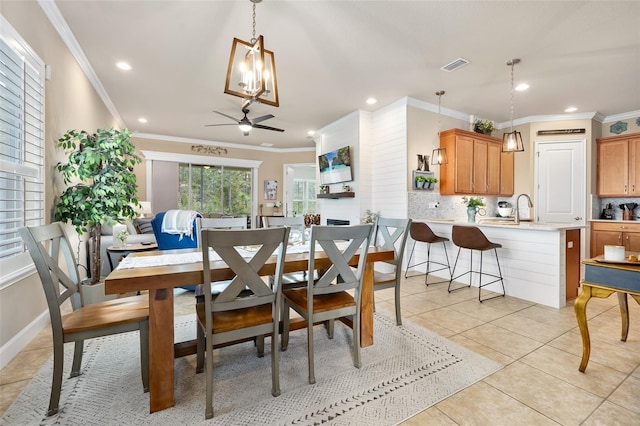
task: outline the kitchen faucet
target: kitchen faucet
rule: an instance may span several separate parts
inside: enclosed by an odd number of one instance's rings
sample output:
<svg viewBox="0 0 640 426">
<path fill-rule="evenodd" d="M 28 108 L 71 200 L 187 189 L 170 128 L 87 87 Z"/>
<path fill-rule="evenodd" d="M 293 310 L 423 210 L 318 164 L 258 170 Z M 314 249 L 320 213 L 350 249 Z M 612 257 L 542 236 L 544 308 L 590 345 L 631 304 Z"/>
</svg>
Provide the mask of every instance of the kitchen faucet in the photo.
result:
<svg viewBox="0 0 640 426">
<path fill-rule="evenodd" d="M 533 207 L 533 204 L 529 196 L 529 195 L 522 193 L 524 194 L 519 194 L 517 198 L 515 212 L 515 221 L 514 219 L 515 224 L 519 224 L 520 222 L 519 201 L 522 196 L 526 197 L 528 201 L 528 207 Z"/>
</svg>

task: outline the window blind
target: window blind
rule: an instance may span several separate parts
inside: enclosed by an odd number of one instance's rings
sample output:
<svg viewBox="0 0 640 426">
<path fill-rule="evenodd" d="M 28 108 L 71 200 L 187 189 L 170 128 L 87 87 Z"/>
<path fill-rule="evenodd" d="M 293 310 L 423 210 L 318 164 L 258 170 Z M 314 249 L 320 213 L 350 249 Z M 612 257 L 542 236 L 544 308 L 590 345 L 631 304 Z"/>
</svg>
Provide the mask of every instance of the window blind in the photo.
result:
<svg viewBox="0 0 640 426">
<path fill-rule="evenodd" d="M 23 243 L 17 231 L 20 227 L 40 225 L 44 222 L 44 65 L 38 58 L 25 54 L 26 50 L 14 48 L 10 45 L 8 37 L 3 32 L 0 42 L 0 260 L 24 251 Z M 7 21 L 2 21 L 3 26 L 8 25 Z M 25 45 L 20 39 L 20 44 Z"/>
</svg>

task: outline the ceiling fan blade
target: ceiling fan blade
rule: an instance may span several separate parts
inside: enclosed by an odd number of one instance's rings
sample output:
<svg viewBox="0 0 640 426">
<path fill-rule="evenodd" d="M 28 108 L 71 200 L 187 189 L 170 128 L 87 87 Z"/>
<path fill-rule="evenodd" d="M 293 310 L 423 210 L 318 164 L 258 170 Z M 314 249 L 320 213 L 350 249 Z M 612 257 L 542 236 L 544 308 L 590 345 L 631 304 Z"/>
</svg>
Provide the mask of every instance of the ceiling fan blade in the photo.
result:
<svg viewBox="0 0 640 426">
<path fill-rule="evenodd" d="M 250 121 L 255 124 L 275 117 L 274 115 L 270 114 L 262 116 L 253 119 Z"/>
<path fill-rule="evenodd" d="M 239 123 L 239 120 L 234 117 L 221 112 L 217 111 L 214 110 L 213 112 L 223 116 L 232 120 L 237 123 Z"/>
<path fill-rule="evenodd" d="M 258 129 L 270 130 L 274 131 L 283 132 L 286 130 L 273 127 L 257 124 L 255 124 L 251 127 Z"/>
<path fill-rule="evenodd" d="M 237 124 L 233 124 L 229 123 L 230 124 L 211 124 L 203 125 L 206 127 L 224 126 L 237 126 Z"/>
</svg>

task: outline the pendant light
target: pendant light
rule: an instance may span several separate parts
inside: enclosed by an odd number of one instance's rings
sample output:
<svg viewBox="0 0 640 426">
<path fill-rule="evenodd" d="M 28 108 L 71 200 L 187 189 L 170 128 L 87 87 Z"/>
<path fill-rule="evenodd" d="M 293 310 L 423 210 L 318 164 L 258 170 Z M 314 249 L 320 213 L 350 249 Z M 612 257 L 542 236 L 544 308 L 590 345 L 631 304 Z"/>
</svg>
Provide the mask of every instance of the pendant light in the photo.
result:
<svg viewBox="0 0 640 426">
<path fill-rule="evenodd" d="M 234 38 L 227 71 L 224 93 L 244 98 L 242 108 L 245 108 L 253 102 L 257 102 L 279 107 L 279 102 L 274 53 L 264 48 L 264 38 L 261 34 L 256 38 L 256 4 L 263 0 L 251 0 L 253 11 L 252 18 L 253 22 L 252 29 L 252 39 L 248 42 Z"/>
<path fill-rule="evenodd" d="M 440 165 L 448 163 L 447 153 L 445 148 L 439 147 L 433 150 L 431 160 L 431 164 L 436 165 Z M 438 136 L 440 135 L 441 127 L 441 98 L 445 93 L 445 91 L 441 90 L 435 93 L 438 97 Z"/>
<path fill-rule="evenodd" d="M 507 62 L 507 65 L 511 67 L 511 96 L 510 121 L 511 123 L 510 132 L 503 134 L 502 152 L 524 152 L 524 146 L 521 133 L 513 130 L 514 102 L 514 66 L 520 62 L 520 59 L 513 59 Z"/>
</svg>

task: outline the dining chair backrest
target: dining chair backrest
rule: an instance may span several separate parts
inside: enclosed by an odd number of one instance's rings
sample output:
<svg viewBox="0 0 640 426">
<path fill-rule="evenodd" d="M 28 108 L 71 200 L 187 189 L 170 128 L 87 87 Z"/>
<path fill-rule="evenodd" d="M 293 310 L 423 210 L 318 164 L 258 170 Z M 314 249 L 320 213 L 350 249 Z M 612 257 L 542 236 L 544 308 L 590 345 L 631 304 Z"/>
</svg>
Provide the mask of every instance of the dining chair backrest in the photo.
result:
<svg viewBox="0 0 640 426">
<path fill-rule="evenodd" d="M 209 269 L 211 251 L 206 248 L 211 248 L 231 269 L 234 276 L 222 290 L 213 299 L 210 292 L 204 292 L 207 308 L 214 312 L 218 312 L 267 304 L 274 304 L 274 309 L 281 290 L 280 282 L 282 274 L 289 228 L 281 228 L 246 230 L 219 230 L 206 228 L 201 230 L 203 261 L 204 283 L 212 283 Z M 275 273 L 275 279 L 273 289 L 264 281 L 258 272 L 275 252 L 277 259 Z M 252 258 L 244 258 L 236 249 L 245 249 L 251 247 Z"/>
<path fill-rule="evenodd" d="M 80 282 L 79 273 L 70 242 L 60 222 L 38 227 L 21 228 L 19 232 L 34 263 L 42 284 L 48 305 L 53 329 L 62 330 L 62 319 L 60 307 L 67 299 L 71 299 L 72 309 L 76 310 L 82 306 L 82 300 L 79 288 Z M 60 254 L 62 254 L 67 271 L 65 272 L 60 266 Z"/>
<path fill-rule="evenodd" d="M 411 224 L 411 219 L 401 219 L 378 217 L 373 231 L 373 246 L 380 247 L 390 250 L 394 250 L 394 259 L 386 262 L 395 265 L 399 265 L 403 258 L 406 242 Z M 395 268 L 399 270 L 402 268 Z"/>
<path fill-rule="evenodd" d="M 315 226 L 311 228 L 310 250 L 308 274 L 309 278 L 307 290 L 308 294 L 308 300 L 312 301 L 314 295 L 321 295 L 351 290 L 355 290 L 354 298 L 359 313 L 360 299 L 360 292 L 369 245 L 371 230 L 371 224 L 343 226 Z M 323 251 L 331 262 L 331 266 L 327 269 L 318 272 L 318 279 L 314 281 L 315 259 L 317 247 Z M 360 254 L 358 264 L 355 270 L 349 264 L 352 258 L 359 250 Z"/>
<path fill-rule="evenodd" d="M 151 223 L 159 250 L 167 250 L 187 248 L 198 248 L 198 234 L 197 221 L 194 221 L 193 226 L 192 237 L 182 236 L 178 234 L 170 234 L 162 231 L 162 224 L 166 212 L 160 212 L 152 219 Z"/>
<path fill-rule="evenodd" d="M 290 227 L 293 232 L 290 233 L 290 239 L 300 241 L 305 241 L 306 235 L 304 231 L 306 227 L 305 225 L 304 216 L 283 217 L 273 216 L 271 217 L 265 216 L 262 217 L 263 223 L 263 227 L 267 228 L 276 227 Z"/>
<path fill-rule="evenodd" d="M 200 230 L 207 229 L 247 229 L 247 217 L 238 217 L 234 218 L 230 217 L 221 217 L 219 218 L 198 218 L 199 223 L 198 225 Z"/>
<path fill-rule="evenodd" d="M 401 219 L 377 217 L 373 231 L 373 245 L 379 247 L 389 250 L 394 250 L 394 256 L 393 260 L 384 261 L 382 266 L 387 270 L 391 269 L 391 272 L 374 270 L 374 290 L 378 290 L 388 288 L 395 288 L 395 300 L 396 324 L 401 326 L 401 308 L 400 303 L 401 297 L 400 290 L 400 286 L 402 278 L 402 265 L 406 243 L 411 223 L 411 219 Z"/>
</svg>

